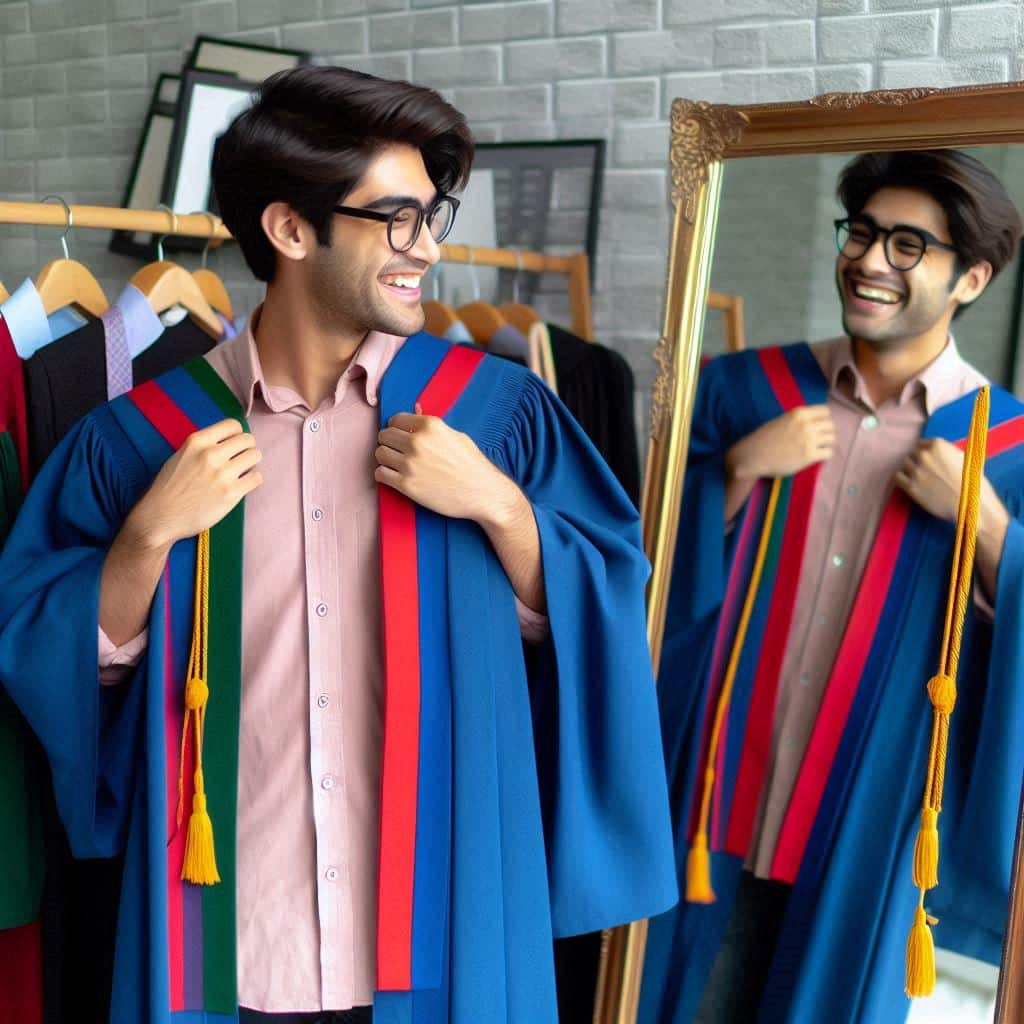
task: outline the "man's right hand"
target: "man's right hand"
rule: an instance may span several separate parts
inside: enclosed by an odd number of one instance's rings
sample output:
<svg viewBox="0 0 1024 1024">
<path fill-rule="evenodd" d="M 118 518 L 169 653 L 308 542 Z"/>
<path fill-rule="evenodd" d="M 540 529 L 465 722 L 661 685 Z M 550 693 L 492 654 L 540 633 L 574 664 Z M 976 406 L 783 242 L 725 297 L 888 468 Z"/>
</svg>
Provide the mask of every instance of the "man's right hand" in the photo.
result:
<svg viewBox="0 0 1024 1024">
<path fill-rule="evenodd" d="M 149 489 L 130 514 L 132 532 L 136 540 L 149 548 L 168 549 L 179 540 L 196 535 L 219 522 L 246 496 L 261 484 L 263 476 L 254 468 L 262 457 L 251 434 L 244 432 L 238 420 L 226 419 L 190 435 L 183 445 L 163 466 Z"/>
<path fill-rule="evenodd" d="M 729 448 L 725 457 L 726 480 L 725 485 L 725 522 L 729 522 L 738 514 L 758 479 L 791 476 L 813 464 L 827 460 L 833 453 L 836 441 L 835 426 L 827 404 L 798 407 L 764 424 Z"/>
<path fill-rule="evenodd" d="M 192 434 L 178 451 L 167 460 L 147 492 L 130 513 L 105 556 L 100 585 L 99 625 L 113 645 L 121 645 L 140 634 L 147 620 L 150 606 L 171 547 L 179 540 L 196 535 L 219 522 L 247 495 L 262 483 L 261 474 L 254 469 L 262 457 L 251 434 L 245 433 L 237 420 L 228 419 Z"/>
</svg>

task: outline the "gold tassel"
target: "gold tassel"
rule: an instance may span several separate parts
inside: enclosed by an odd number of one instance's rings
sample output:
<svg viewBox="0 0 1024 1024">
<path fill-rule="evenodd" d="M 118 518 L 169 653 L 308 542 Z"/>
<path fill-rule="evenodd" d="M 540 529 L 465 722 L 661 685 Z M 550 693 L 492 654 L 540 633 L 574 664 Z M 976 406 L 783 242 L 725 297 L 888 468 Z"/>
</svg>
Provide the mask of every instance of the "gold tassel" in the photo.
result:
<svg viewBox="0 0 1024 1024">
<path fill-rule="evenodd" d="M 952 714 L 956 701 L 957 691 L 954 679 L 945 673 L 931 677 L 927 685 L 927 690 L 932 704 L 937 712 L 948 716 Z"/>
<path fill-rule="evenodd" d="M 688 854 L 686 868 L 686 900 L 693 903 L 708 904 L 715 902 L 715 894 L 711 886 L 710 861 L 706 833 L 699 832 L 695 835 L 693 845 Z"/>
<path fill-rule="evenodd" d="M 216 863 L 212 822 L 207 811 L 207 802 L 204 787 L 202 770 L 198 769 L 195 774 L 195 790 L 193 800 L 193 810 L 189 820 L 181 879 L 200 885 L 212 885 L 221 881 Z"/>
<path fill-rule="evenodd" d="M 921 825 L 916 839 L 913 866 L 913 879 L 915 887 L 922 889 L 932 889 L 938 884 L 937 869 L 939 851 L 938 846 L 937 813 L 933 808 L 927 807 L 922 812 Z"/>
<path fill-rule="evenodd" d="M 934 943 L 929 926 L 938 922 L 926 914 L 923 907 L 919 905 L 915 913 L 915 920 L 909 935 L 907 945 L 905 992 L 908 997 L 915 998 L 928 996 L 933 992 L 936 979 Z"/>
<path fill-rule="evenodd" d="M 185 693 L 185 707 L 179 764 L 177 821 L 180 828 L 183 811 L 185 754 L 190 723 L 194 723 L 194 785 L 193 806 L 188 825 L 181 875 L 181 879 L 200 885 L 211 885 L 220 882 L 216 861 L 212 820 L 208 812 L 202 763 L 202 757 L 205 716 L 210 694 L 208 682 L 209 541 L 209 531 L 204 531 L 198 536 L 197 549 L 193 632 Z"/>
</svg>

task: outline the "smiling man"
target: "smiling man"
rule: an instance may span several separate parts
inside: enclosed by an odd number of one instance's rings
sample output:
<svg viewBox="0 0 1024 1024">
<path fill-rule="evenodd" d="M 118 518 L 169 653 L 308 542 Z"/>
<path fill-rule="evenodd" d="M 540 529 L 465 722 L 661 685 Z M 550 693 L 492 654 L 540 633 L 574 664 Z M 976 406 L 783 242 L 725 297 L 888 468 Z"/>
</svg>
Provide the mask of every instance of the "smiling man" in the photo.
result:
<svg viewBox="0 0 1024 1024">
<path fill-rule="evenodd" d="M 0 675 L 48 752 L 60 811 L 76 856 L 107 856 L 127 846 L 110 1020 L 155 1024 L 241 1021 L 442 1024 L 556 1021 L 552 937 L 591 931 L 665 909 L 676 898 L 667 798 L 645 626 L 643 558 L 637 512 L 580 430 L 540 380 L 519 367 L 422 334 L 421 292 L 455 216 L 474 150 L 465 119 L 433 91 L 338 68 L 306 67 L 272 76 L 216 145 L 212 172 L 221 212 L 267 295 L 243 332 L 208 355 L 88 415 L 43 467 L 0 561 Z"/>
<path fill-rule="evenodd" d="M 659 685 L 681 864 L 709 849 L 714 899 L 691 879 L 689 901 L 651 924 L 640 1021 L 646 1023 L 691 1020 L 704 1024 L 817 1024 L 821 1021 L 891 1024 L 905 1016 L 903 952 L 917 902 L 911 872 L 932 716 L 925 685 L 938 660 L 962 470 L 962 449 L 975 392 L 987 381 L 957 351 L 950 325 L 1016 254 L 1022 223 L 1003 186 L 981 162 L 956 150 L 864 154 L 845 166 L 837 190 L 847 215 L 835 224 L 844 334 L 832 341 L 750 351 L 713 360 L 701 373 Z M 994 388 L 989 459 L 981 495 L 974 610 L 967 627 L 945 802 L 939 888 L 927 893 L 937 944 L 998 963 L 1008 887 L 1016 803 L 1022 774 L 1024 585 L 1022 405 Z M 716 712 L 723 717 L 722 741 L 710 752 L 708 739 Z M 749 594 L 752 612 L 746 634 L 737 639 L 740 610 Z"/>
</svg>

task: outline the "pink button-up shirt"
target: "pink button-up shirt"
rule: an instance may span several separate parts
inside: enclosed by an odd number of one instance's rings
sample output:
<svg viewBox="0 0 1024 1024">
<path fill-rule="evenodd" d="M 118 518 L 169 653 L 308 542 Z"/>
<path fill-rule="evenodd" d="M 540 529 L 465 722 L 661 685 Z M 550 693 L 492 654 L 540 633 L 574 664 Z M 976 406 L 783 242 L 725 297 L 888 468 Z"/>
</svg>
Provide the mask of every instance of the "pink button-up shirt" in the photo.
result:
<svg viewBox="0 0 1024 1024">
<path fill-rule="evenodd" d="M 378 395 L 381 379 L 405 339 L 370 332 L 339 381 L 333 395 L 313 411 L 294 390 L 265 383 L 251 326 L 205 356 L 240 401 L 262 456 L 263 484 L 246 499 L 243 558 L 242 673 L 237 820 L 237 927 L 239 1000 L 243 1006 L 268 1012 L 331 1010 L 372 1003 L 375 977 L 377 868 L 383 696 L 378 495 L 373 475 L 379 420 Z M 145 633 L 118 648 L 100 631 L 100 663 L 103 682 L 114 682 L 142 655 Z M 523 637 L 535 641 L 546 633 L 547 619 L 517 602 Z"/>
<path fill-rule="evenodd" d="M 824 693 L 896 472 L 915 448 L 928 415 L 988 381 L 961 358 L 952 338 L 939 356 L 903 388 L 899 396 L 875 407 L 855 364 L 850 339 L 843 337 L 811 346 L 829 385 L 827 403 L 837 429 L 834 455 L 822 465 L 817 484 L 788 641 L 779 678 L 772 738 L 772 747 L 747 865 L 759 877 L 770 878 L 770 868 L 781 828 Z"/>
</svg>

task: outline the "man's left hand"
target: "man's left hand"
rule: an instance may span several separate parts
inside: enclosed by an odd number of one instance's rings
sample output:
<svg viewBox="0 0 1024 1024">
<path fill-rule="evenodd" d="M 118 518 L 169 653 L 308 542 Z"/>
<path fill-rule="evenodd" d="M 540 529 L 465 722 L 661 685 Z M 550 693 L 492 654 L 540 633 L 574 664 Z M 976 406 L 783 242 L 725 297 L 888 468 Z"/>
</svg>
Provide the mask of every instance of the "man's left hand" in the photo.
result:
<svg viewBox="0 0 1024 1024">
<path fill-rule="evenodd" d="M 484 455 L 469 436 L 450 427 L 441 418 L 423 415 L 418 404 L 415 413 L 399 413 L 390 419 L 386 428 L 380 431 L 375 456 L 378 464 L 374 474 L 376 480 L 400 492 L 418 504 L 446 517 L 470 519 L 484 525 L 498 518 L 522 496 L 515 484 Z"/>
</svg>

